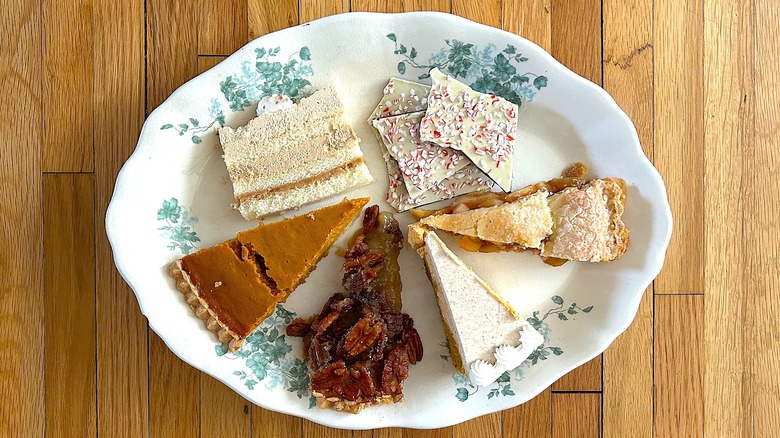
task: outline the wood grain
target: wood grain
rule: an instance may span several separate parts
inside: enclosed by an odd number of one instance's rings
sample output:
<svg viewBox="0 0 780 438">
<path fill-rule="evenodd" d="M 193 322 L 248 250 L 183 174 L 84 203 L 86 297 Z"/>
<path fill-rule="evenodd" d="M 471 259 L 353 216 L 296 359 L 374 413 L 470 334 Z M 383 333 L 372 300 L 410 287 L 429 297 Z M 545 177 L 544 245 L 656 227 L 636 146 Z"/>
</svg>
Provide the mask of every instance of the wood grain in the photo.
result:
<svg viewBox="0 0 780 438">
<path fill-rule="evenodd" d="M 220 1 L 206 0 L 197 0 L 196 16 L 197 24 L 197 54 L 204 55 L 229 55 L 245 44 L 248 40 L 247 0 L 224 0 Z"/>
<path fill-rule="evenodd" d="M 92 108 L 93 98 L 92 92 L 93 62 L 87 62 L 92 46 L 92 0 L 77 0 L 69 2 L 62 2 L 54 0 L 42 0 L 41 7 L 43 22 L 43 67 L 44 71 L 43 94 L 49 102 L 69 102 L 70 110 L 62 113 L 60 117 L 45 117 L 44 122 L 43 153 L 43 171 L 74 172 L 92 172 L 94 161 L 92 135 L 93 129 Z"/>
<path fill-rule="evenodd" d="M 225 56 L 197 56 L 197 74 L 203 73 L 218 64 L 226 58 Z"/>
<path fill-rule="evenodd" d="M 393 13 L 417 11 L 431 11 L 450 12 L 451 4 L 451 0 L 351 0 L 351 11 L 356 12 L 376 12 Z"/>
<path fill-rule="evenodd" d="M 43 273 L 41 267 L 43 260 L 43 243 L 41 167 L 43 124 L 41 53 L 40 49 L 42 25 L 38 1 L 17 1 L 0 7 L 0 60 L 0 92 L 4 97 L 4 107 L 0 114 L 0 132 L 3 138 L 0 160 L 0 266 L 4 272 L 0 280 L 0 394 L 0 436 L 42 436 L 44 431 L 44 355 L 42 347 L 44 332 L 44 312 Z"/>
<path fill-rule="evenodd" d="M 595 393 L 552 393 L 552 408 L 553 416 L 551 437 L 556 438 L 592 438 L 600 436 L 601 424 L 601 394 Z"/>
<path fill-rule="evenodd" d="M 551 28 L 551 0 L 503 0 L 501 12 L 502 29 L 518 34 L 542 47 L 547 51 L 551 50 L 552 37 Z"/>
<path fill-rule="evenodd" d="M 278 413 L 252 405 L 252 438 L 297 438 L 302 436 L 303 432 L 303 420 L 297 417 Z"/>
<path fill-rule="evenodd" d="M 47 256 L 44 261 L 45 283 L 45 380 L 46 386 L 45 403 L 46 435 L 53 437 L 72 437 L 96 436 L 96 363 L 95 340 L 96 336 L 95 295 L 95 259 L 94 180 L 91 174 L 52 174 L 43 176 L 44 212 L 44 252 Z"/>
<path fill-rule="evenodd" d="M 777 25 L 780 9 L 776 1 L 757 0 L 753 12 L 748 6 L 739 9 L 739 21 L 749 23 L 750 17 L 755 17 L 755 33 L 761 38 L 754 38 L 755 84 L 755 154 L 747 155 L 750 165 L 746 174 L 751 176 L 750 185 L 754 196 L 747 200 L 746 210 L 749 214 L 747 233 L 756 244 L 746 246 L 750 260 L 746 274 L 747 287 L 742 289 L 743 298 L 752 297 L 750 307 L 754 313 L 752 353 L 747 357 L 752 357 L 753 418 L 753 431 L 756 436 L 771 436 L 780 430 L 780 339 L 780 322 L 777 317 L 780 300 L 778 294 L 780 290 L 780 243 L 775 230 L 780 229 L 777 207 L 780 203 L 780 191 L 775 187 L 767 191 L 765 182 L 780 176 L 780 111 L 776 105 L 780 100 L 780 88 L 777 83 L 780 78 L 780 30 Z M 749 41 L 750 32 L 740 25 L 744 32 L 740 39 Z M 749 118 L 746 126 L 742 127 L 743 138 L 750 133 Z M 749 69 L 749 65 L 742 65 L 742 69 Z"/>
<path fill-rule="evenodd" d="M 353 438 L 402 438 L 404 429 L 400 428 L 382 428 L 384 429 L 353 431 Z"/>
<path fill-rule="evenodd" d="M 119 169 L 134 148 L 144 119 L 144 3 L 140 0 L 117 2 L 106 0 L 95 0 L 93 13 L 95 78 L 94 85 L 94 125 L 101 127 L 94 132 L 95 160 L 96 219 L 96 257 L 97 321 L 98 435 L 103 436 L 121 436 L 146 437 L 149 431 L 148 410 L 148 383 L 147 328 L 146 321 L 140 313 L 135 296 L 116 271 L 103 220 Z"/>
<path fill-rule="evenodd" d="M 659 128 L 654 131 L 654 162 L 665 181 L 674 219 L 674 229 L 671 243 L 666 254 L 666 263 L 655 283 L 655 294 L 682 293 L 703 293 L 704 230 L 701 212 L 704 207 L 702 182 L 704 178 L 703 146 L 702 67 L 702 46 L 703 20 L 700 0 L 666 0 L 654 2 L 655 88 L 654 94 L 655 124 Z"/>
<path fill-rule="evenodd" d="M 645 155 L 653 159 L 653 108 L 647 103 L 652 101 L 653 93 L 652 0 L 606 0 L 603 4 L 603 86 L 631 118 L 637 130 Z M 653 432 L 653 352 L 651 347 L 653 340 L 653 287 L 645 291 L 637 314 L 632 324 L 603 354 L 603 437 L 651 437 Z"/>
<path fill-rule="evenodd" d="M 760 238 L 761 230 L 755 228 L 765 214 L 760 206 L 764 201 L 771 202 L 761 182 L 757 192 L 752 175 L 762 174 L 771 160 L 754 167 L 751 156 L 758 158 L 759 150 L 755 130 L 758 121 L 754 113 L 760 95 L 754 87 L 754 63 L 760 52 L 754 48 L 753 1 L 704 2 L 704 10 L 708 19 L 704 21 L 704 161 L 705 165 L 704 234 L 706 239 L 704 293 L 704 349 L 705 377 L 704 412 L 711 412 L 703 426 L 704 432 L 712 436 L 762 436 L 754 427 L 761 423 L 756 395 L 759 390 L 750 375 L 758 376 L 759 361 L 752 362 L 756 354 L 762 354 L 767 345 L 759 343 L 761 328 L 757 323 L 761 312 L 752 310 L 766 308 L 765 292 L 754 280 L 770 272 L 750 272 L 759 267 L 754 263 L 762 258 L 761 252 L 771 249 L 772 244 Z M 764 244 L 756 252 L 753 247 Z"/>
<path fill-rule="evenodd" d="M 541 438 L 546 437 L 550 437 L 552 432 L 552 408 L 551 401 L 552 393 L 549 387 L 541 393 L 529 401 L 517 407 L 504 411 L 503 420 L 503 437 L 514 437 Z"/>
<path fill-rule="evenodd" d="M 704 423 L 702 396 L 703 365 L 704 299 L 701 295 L 656 295 L 655 300 L 655 334 L 654 347 L 655 357 L 654 376 L 655 380 L 654 411 L 655 436 L 661 437 L 702 436 Z"/>
<path fill-rule="evenodd" d="M 148 384 L 149 396 L 149 410 L 150 436 L 162 438 L 176 436 L 196 436 L 201 435 L 201 427 L 202 415 L 196 415 L 201 412 L 200 375 L 199 371 L 184 363 L 170 351 L 164 343 L 154 332 L 149 329 L 149 372 L 149 380 Z M 210 415 L 219 415 L 223 412 L 218 407 Z"/>
<path fill-rule="evenodd" d="M 453 427 L 445 427 L 447 428 L 431 429 L 427 430 L 411 429 L 403 429 L 403 438 L 453 438 Z"/>
<path fill-rule="evenodd" d="M 248 27 L 249 39 L 253 39 L 258 37 L 278 30 L 297 25 L 299 22 L 298 0 L 278 0 L 271 2 L 267 0 L 247 0 L 248 22 Z"/>
<path fill-rule="evenodd" d="M 196 14 L 196 3 L 189 0 L 147 0 L 147 26 L 146 30 L 147 46 L 147 96 L 147 111 L 150 112 L 166 99 L 176 88 L 194 76 L 196 72 L 197 35 Z"/>
<path fill-rule="evenodd" d="M 551 21 L 552 35 L 552 55 L 572 70 L 597 84 L 601 84 L 602 73 L 601 6 L 600 0 L 553 0 Z M 553 391 L 597 391 L 602 389 L 602 372 L 601 355 L 566 375 L 553 385 Z"/>
<path fill-rule="evenodd" d="M 317 424 L 308 420 L 303 420 L 303 430 L 302 437 L 307 438 L 351 438 L 352 432 L 347 430 L 337 429 Z"/>
<path fill-rule="evenodd" d="M 496 27 L 501 27 L 501 0 L 485 0 L 478 2 L 470 0 L 452 0 L 452 13 L 480 23 Z"/>
<path fill-rule="evenodd" d="M 349 0 L 299 0 L 299 15 L 300 23 L 304 23 L 319 18 L 349 11 Z"/>
<path fill-rule="evenodd" d="M 201 438 L 211 437 L 218 438 L 225 437 L 248 438 L 252 435 L 251 408 L 251 403 L 216 379 L 204 373 L 201 373 L 200 386 L 201 391 L 200 408 Z"/>
</svg>

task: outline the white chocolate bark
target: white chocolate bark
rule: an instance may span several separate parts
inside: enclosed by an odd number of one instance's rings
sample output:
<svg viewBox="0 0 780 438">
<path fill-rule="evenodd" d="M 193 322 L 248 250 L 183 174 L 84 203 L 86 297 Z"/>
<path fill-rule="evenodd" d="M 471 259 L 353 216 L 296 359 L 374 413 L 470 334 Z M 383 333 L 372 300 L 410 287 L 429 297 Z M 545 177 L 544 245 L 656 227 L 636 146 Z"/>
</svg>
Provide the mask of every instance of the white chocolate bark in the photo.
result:
<svg viewBox="0 0 780 438">
<path fill-rule="evenodd" d="M 462 152 L 505 191 L 511 190 L 514 143 L 517 130 L 517 120 L 518 106 L 498 96 L 478 92 L 434 68 L 430 73 L 433 83 L 428 99 L 428 108 L 421 122 L 420 136 L 423 141 L 430 141 L 444 147 L 449 147 Z"/>
<path fill-rule="evenodd" d="M 444 179 L 452 176 L 459 170 L 467 165 L 469 161 L 463 154 L 450 148 L 444 148 L 429 142 L 421 142 L 419 136 L 419 124 L 424 112 L 419 112 L 404 114 L 377 119 L 373 123 L 391 157 L 396 160 L 410 197 L 418 197 L 424 192 L 433 188 Z"/>
</svg>

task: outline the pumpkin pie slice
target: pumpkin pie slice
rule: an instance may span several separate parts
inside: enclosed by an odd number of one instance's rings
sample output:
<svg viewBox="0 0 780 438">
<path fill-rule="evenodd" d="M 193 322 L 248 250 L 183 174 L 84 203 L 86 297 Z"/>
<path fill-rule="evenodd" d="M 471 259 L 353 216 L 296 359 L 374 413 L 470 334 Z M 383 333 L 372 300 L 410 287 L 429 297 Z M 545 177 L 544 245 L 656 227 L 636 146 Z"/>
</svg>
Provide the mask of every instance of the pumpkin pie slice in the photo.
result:
<svg viewBox="0 0 780 438">
<path fill-rule="evenodd" d="M 208 329 L 215 333 L 221 342 L 227 343 L 230 351 L 239 350 L 248 335 L 273 312 L 276 305 L 284 301 L 308 276 L 336 240 L 359 214 L 369 198 L 350 200 L 278 222 L 261 225 L 253 229 L 238 233 L 237 238 L 186 256 L 172 264 L 169 272 L 177 281 L 177 287 L 185 296 L 187 302 L 199 318 L 203 319 Z"/>
</svg>

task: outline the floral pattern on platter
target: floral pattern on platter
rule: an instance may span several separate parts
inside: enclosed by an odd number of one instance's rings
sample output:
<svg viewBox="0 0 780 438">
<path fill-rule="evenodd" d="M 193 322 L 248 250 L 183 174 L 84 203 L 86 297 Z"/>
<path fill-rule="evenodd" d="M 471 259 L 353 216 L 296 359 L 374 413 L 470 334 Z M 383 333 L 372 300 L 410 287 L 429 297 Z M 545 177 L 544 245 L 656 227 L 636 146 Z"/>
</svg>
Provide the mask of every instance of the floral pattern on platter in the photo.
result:
<svg viewBox="0 0 780 438">
<path fill-rule="evenodd" d="M 527 321 L 544 336 L 544 343 L 538 348 L 519 366 L 510 372 L 503 373 L 491 386 L 484 388 L 488 390 L 487 399 L 502 396 L 515 396 L 511 383 L 521 381 L 525 378 L 524 371 L 542 361 L 548 360 L 551 354 L 557 357 L 565 353 L 561 347 L 549 345 L 551 328 L 545 320 L 552 315 L 557 315 L 558 321 L 567 321 L 581 312 L 588 313 L 592 312 L 593 306 L 582 308 L 575 303 L 565 306 L 563 298 L 555 294 L 550 300 L 558 306 L 548 309 L 544 315 L 540 317 L 540 311 L 534 311 Z M 464 402 L 477 393 L 481 389 L 472 385 L 468 377 L 456 371 L 451 377 L 456 386 L 455 396 L 459 401 Z M 441 354 L 440 358 L 451 362 L 451 357 L 447 354 Z M 438 344 L 449 351 L 446 341 Z"/>
<path fill-rule="evenodd" d="M 243 346 L 234 353 L 229 353 L 227 344 L 219 344 L 215 346 L 216 354 L 232 360 L 240 360 L 244 362 L 244 369 L 235 370 L 232 374 L 239 378 L 249 390 L 253 390 L 258 383 L 263 382 L 266 390 L 273 390 L 280 386 L 285 390 L 295 394 L 299 399 L 309 394 L 309 376 L 306 362 L 294 355 L 289 358 L 293 346 L 286 341 L 285 328 L 295 317 L 296 313 L 286 310 L 281 304 L 276 307 L 274 314 L 270 316 L 251 334 L 247 337 Z M 314 397 L 309 396 L 309 408 L 316 405 Z"/>
<path fill-rule="evenodd" d="M 395 44 L 394 54 L 403 56 L 403 60 L 399 61 L 396 67 L 399 74 L 405 75 L 408 67 L 420 71 L 418 79 L 430 78 L 429 71 L 435 67 L 453 77 L 470 83 L 470 87 L 479 92 L 496 94 L 522 107 L 522 101 L 531 102 L 539 91 L 548 85 L 548 77 L 530 72 L 519 73 L 518 67 L 529 60 L 510 43 L 500 52 L 494 44 L 488 44 L 482 48 L 473 44 L 454 39 L 445 41 L 446 46 L 431 55 L 427 61 L 421 61 L 417 50 L 413 47 L 409 48 L 403 44 L 399 43 L 396 34 L 392 33 L 385 36 Z"/>
<path fill-rule="evenodd" d="M 180 205 L 177 198 L 173 197 L 168 200 L 163 200 L 162 206 L 157 212 L 157 220 L 164 223 L 158 229 L 163 237 L 169 239 L 168 250 L 178 250 L 184 255 L 191 253 L 195 248 L 195 243 L 201 241 L 194 230 L 194 225 L 198 222 L 197 218 L 191 215 L 189 209 Z"/>
<path fill-rule="evenodd" d="M 311 53 L 309 47 L 303 46 L 298 51 L 291 54 L 286 61 L 277 59 L 280 55 L 281 47 L 254 49 L 255 57 L 254 61 L 243 61 L 240 74 L 230 75 L 220 82 L 220 89 L 223 98 L 231 112 L 239 112 L 252 105 L 264 97 L 273 94 L 283 94 L 296 101 L 303 97 L 305 88 L 311 84 L 307 78 L 313 75 L 313 69 L 311 65 Z M 225 124 L 225 116 L 220 98 L 211 98 L 207 112 L 210 120 L 205 123 L 193 117 L 182 123 L 167 123 L 161 126 L 161 130 L 173 130 L 181 136 L 189 133 L 192 144 L 202 143 L 202 135 L 212 132 L 216 124 L 222 128 Z"/>
</svg>

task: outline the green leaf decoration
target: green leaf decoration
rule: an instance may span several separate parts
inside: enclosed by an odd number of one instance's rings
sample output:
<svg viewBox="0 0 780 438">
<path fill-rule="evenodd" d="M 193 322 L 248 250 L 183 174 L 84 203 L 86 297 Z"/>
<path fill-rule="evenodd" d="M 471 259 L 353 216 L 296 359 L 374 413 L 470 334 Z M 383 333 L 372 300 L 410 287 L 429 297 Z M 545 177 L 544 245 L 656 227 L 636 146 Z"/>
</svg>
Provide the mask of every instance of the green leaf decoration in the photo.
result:
<svg viewBox="0 0 780 438">
<path fill-rule="evenodd" d="M 304 60 L 305 61 L 309 61 L 311 58 L 311 54 L 310 49 L 306 46 L 305 46 L 300 49 L 299 54 L 300 59 Z"/>
<path fill-rule="evenodd" d="M 517 59 L 520 62 L 524 62 L 528 61 L 528 58 L 526 57 L 522 57 L 522 56 Z"/>
<path fill-rule="evenodd" d="M 411 59 L 415 59 L 417 57 L 418 53 L 414 47 L 413 47 L 410 52 L 409 56 Z"/>
<path fill-rule="evenodd" d="M 500 375 L 496 381 L 496 382 L 501 383 L 505 383 L 510 381 L 510 376 L 508 372 L 504 372 L 501 376 Z"/>
<path fill-rule="evenodd" d="M 555 295 L 551 297 L 551 299 L 554 303 L 558 305 L 562 305 L 564 301 L 563 300 L 560 296 L 556 295 Z"/>
<path fill-rule="evenodd" d="M 394 42 L 397 42 L 397 39 L 395 34 L 393 33 L 391 33 L 386 35 L 387 38 Z"/>
<path fill-rule="evenodd" d="M 506 48 L 502 51 L 505 53 L 509 55 L 512 55 L 516 53 L 516 48 L 513 46 L 508 44 Z"/>
<path fill-rule="evenodd" d="M 308 408 L 310 409 L 315 407 L 317 403 L 316 400 L 316 396 L 315 398 L 312 394 L 309 399 L 309 404 Z"/>
<path fill-rule="evenodd" d="M 536 89 L 537 87 L 537 90 L 541 90 L 543 88 L 547 86 L 548 82 L 546 76 L 539 76 L 534 79 L 533 84 Z"/>
<path fill-rule="evenodd" d="M 560 320 L 568 320 L 568 318 L 565 314 L 561 313 L 557 313 L 558 317 Z"/>
<path fill-rule="evenodd" d="M 197 135 L 193 134 L 191 138 L 192 143 L 196 144 L 200 144 L 202 141 L 201 137 Z"/>
<path fill-rule="evenodd" d="M 550 347 L 551 350 L 554 355 L 559 356 L 563 354 L 563 350 L 561 348 L 557 347 Z"/>
<path fill-rule="evenodd" d="M 514 396 L 515 394 L 512 389 L 511 386 L 508 385 L 503 387 L 502 386 L 501 393 L 504 396 Z"/>
<path fill-rule="evenodd" d="M 575 309 L 571 308 L 570 307 L 567 311 L 568 314 L 570 315 L 574 315 L 578 313 Z"/>
<path fill-rule="evenodd" d="M 171 124 L 165 124 L 160 127 L 160 130 L 164 130 L 172 128 L 174 126 Z"/>
<path fill-rule="evenodd" d="M 178 124 L 179 128 L 183 131 L 181 132 L 187 132 L 188 128 L 189 130 L 189 125 L 185 124 Z"/>
<path fill-rule="evenodd" d="M 192 126 L 195 127 L 199 127 L 199 121 L 197 119 L 193 118 L 189 118 L 189 120 Z"/>
<path fill-rule="evenodd" d="M 258 381 L 257 381 L 253 379 L 249 379 L 244 381 L 245 385 L 249 390 L 253 390 Z"/>
<path fill-rule="evenodd" d="M 591 312 L 591 311 L 593 308 L 593 306 L 589 306 L 581 310 L 584 312 L 587 313 Z"/>
<path fill-rule="evenodd" d="M 217 356 L 221 356 L 225 355 L 228 351 L 228 345 L 223 343 L 215 346 L 215 352 Z"/>
<path fill-rule="evenodd" d="M 406 70 L 406 66 L 405 62 L 402 61 L 398 63 L 397 68 L 398 72 L 402 75 L 405 74 Z"/>
<path fill-rule="evenodd" d="M 404 54 L 407 53 L 407 47 L 402 44 L 400 44 L 398 51 L 400 54 Z"/>
<path fill-rule="evenodd" d="M 468 390 L 465 388 L 460 387 L 462 388 L 457 388 L 457 390 L 456 397 L 459 401 L 464 402 L 468 399 L 469 395 Z"/>
</svg>

